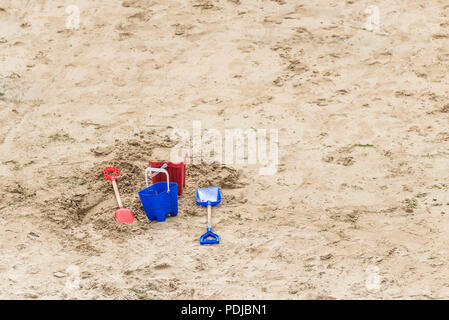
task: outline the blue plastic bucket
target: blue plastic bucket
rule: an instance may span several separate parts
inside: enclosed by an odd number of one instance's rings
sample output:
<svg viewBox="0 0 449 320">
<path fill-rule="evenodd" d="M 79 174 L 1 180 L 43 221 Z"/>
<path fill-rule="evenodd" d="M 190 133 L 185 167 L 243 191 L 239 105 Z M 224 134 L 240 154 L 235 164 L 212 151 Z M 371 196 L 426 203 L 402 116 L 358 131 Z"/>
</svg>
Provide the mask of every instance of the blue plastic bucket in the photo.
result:
<svg viewBox="0 0 449 320">
<path fill-rule="evenodd" d="M 165 221 L 167 215 L 176 216 L 178 212 L 178 187 L 177 183 L 169 182 L 168 172 L 166 170 L 157 168 L 147 168 L 145 175 L 147 183 L 147 187 L 144 189 L 139 191 L 138 194 L 148 219 L 151 221 L 156 220 L 159 222 Z M 167 177 L 167 182 L 158 182 L 148 187 L 148 172 L 154 171 L 166 173 Z"/>
</svg>

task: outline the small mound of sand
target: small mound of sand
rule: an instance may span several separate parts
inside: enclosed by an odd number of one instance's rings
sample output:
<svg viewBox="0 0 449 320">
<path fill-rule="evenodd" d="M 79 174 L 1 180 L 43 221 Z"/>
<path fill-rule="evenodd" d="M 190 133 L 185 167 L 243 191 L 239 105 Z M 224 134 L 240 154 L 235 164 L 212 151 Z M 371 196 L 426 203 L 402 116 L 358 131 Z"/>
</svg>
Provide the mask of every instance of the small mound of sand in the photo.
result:
<svg viewBox="0 0 449 320">
<path fill-rule="evenodd" d="M 108 234 L 112 232 L 125 233 L 138 233 L 148 231 L 150 223 L 139 223 L 119 225 L 114 218 L 114 213 L 117 207 L 111 183 L 104 178 L 103 169 L 107 167 L 115 167 L 119 169 L 118 187 L 124 206 L 132 210 L 137 221 L 148 221 L 137 193 L 141 189 L 145 188 L 144 171 L 148 166 L 148 161 L 152 155 L 152 150 L 156 148 L 169 148 L 175 145 L 167 136 L 158 136 L 155 131 L 137 134 L 136 138 L 123 141 L 117 141 L 115 146 L 104 148 L 96 148 L 92 150 L 93 154 L 101 160 L 77 176 L 67 177 L 67 185 L 63 186 L 64 191 L 60 197 L 51 201 L 51 209 L 48 213 L 50 219 L 58 224 L 62 228 L 70 228 L 79 224 L 93 223 L 96 229 Z M 197 187 L 219 186 L 223 189 L 230 189 L 243 187 L 245 183 L 241 181 L 241 174 L 238 170 L 214 163 L 215 164 L 187 165 L 186 186 L 178 202 L 179 215 L 196 215 L 200 212 L 194 200 Z M 225 196 L 222 201 L 227 201 Z"/>
</svg>

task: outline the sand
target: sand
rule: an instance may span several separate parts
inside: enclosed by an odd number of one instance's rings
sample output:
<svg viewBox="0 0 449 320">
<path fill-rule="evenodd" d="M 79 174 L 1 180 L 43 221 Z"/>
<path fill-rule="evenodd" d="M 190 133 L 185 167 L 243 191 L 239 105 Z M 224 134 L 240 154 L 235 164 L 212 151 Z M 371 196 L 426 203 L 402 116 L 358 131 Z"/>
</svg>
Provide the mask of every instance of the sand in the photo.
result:
<svg viewBox="0 0 449 320">
<path fill-rule="evenodd" d="M 449 234 L 449 89 L 449 6 L 446 1 L 375 1 L 380 13 L 379 30 L 366 27 L 371 1 L 208 0 L 46 1 L 0 1 L 0 298 L 19 299 L 421 299 L 449 298 L 449 267 L 447 263 Z M 195 119 L 206 129 L 277 129 L 279 140 L 279 163 L 275 175 L 260 175 L 258 165 L 187 164 L 187 186 L 179 200 L 179 215 L 161 223 L 147 221 L 136 192 L 145 187 L 143 172 L 149 160 L 162 160 L 176 144 L 170 135 L 174 128 L 190 130 Z M 222 237 L 220 245 L 199 246 L 199 236 L 205 232 L 206 211 L 194 203 L 195 188 L 220 184 L 224 201 L 213 209 L 214 231 Z M 122 174 L 118 183 L 125 205 L 133 210 L 137 221 L 131 225 L 117 225 L 113 216 L 116 205 L 110 184 L 101 174 L 105 166 L 117 166 Z M 80 28 L 67 29 L 67 7 L 75 3 L 80 9 Z"/>
</svg>

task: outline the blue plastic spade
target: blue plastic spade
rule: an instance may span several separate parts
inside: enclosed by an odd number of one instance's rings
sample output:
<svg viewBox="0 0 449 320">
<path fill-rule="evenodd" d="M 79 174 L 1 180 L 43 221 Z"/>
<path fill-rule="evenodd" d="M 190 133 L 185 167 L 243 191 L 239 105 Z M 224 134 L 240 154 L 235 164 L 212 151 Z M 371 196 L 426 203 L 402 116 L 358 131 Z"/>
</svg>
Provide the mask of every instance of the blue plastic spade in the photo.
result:
<svg viewBox="0 0 449 320">
<path fill-rule="evenodd" d="M 219 244 L 219 236 L 212 232 L 211 217 L 211 207 L 217 205 L 221 202 L 222 197 L 221 196 L 220 187 L 210 187 L 208 188 L 203 188 L 197 189 L 196 196 L 196 200 L 197 204 L 203 206 L 207 206 L 208 210 L 208 219 L 207 232 L 200 237 L 200 244 L 204 245 L 207 244 Z"/>
</svg>

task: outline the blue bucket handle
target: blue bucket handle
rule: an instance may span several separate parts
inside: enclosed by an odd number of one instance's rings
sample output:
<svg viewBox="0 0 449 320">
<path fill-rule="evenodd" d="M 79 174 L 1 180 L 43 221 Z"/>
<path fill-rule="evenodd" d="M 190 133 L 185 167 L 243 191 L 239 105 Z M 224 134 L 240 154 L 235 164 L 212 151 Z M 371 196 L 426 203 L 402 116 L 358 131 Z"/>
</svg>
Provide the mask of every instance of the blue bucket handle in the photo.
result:
<svg viewBox="0 0 449 320">
<path fill-rule="evenodd" d="M 164 169 L 168 166 L 167 163 L 164 163 L 160 168 L 160 169 Z M 157 173 L 152 173 L 150 176 L 150 178 L 152 178 L 161 172 L 155 172 Z"/>
<path fill-rule="evenodd" d="M 159 173 L 165 173 L 167 177 L 167 190 L 168 194 L 170 192 L 169 181 L 169 176 L 168 171 L 162 168 L 157 168 L 148 167 L 145 171 L 145 179 L 147 188 L 149 186 L 148 179 L 148 175 L 151 174 L 151 175 L 151 177 L 155 176 L 150 173 L 154 172 L 152 171 Z"/>
</svg>

